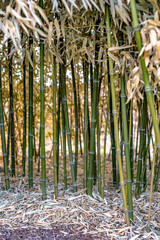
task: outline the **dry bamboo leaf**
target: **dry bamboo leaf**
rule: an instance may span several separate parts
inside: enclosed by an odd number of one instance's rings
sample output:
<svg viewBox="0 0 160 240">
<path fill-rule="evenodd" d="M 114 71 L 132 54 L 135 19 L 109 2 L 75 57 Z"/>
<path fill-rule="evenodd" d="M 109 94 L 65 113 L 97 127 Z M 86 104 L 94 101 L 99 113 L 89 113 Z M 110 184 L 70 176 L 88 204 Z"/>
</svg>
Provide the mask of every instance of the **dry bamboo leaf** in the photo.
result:
<svg viewBox="0 0 160 240">
<path fill-rule="evenodd" d="M 54 21 L 54 23 L 56 30 L 58 40 L 59 40 L 61 33 L 60 32 L 60 28 L 57 18 L 55 18 Z"/>
<path fill-rule="evenodd" d="M 53 33 L 53 22 L 51 22 L 49 23 L 48 36 L 48 43 L 50 47 L 51 45 L 51 44 Z"/>
<path fill-rule="evenodd" d="M 160 27 L 160 21 L 156 20 L 149 19 L 147 22 L 150 24 L 154 25 L 155 26 Z"/>
<path fill-rule="evenodd" d="M 109 58 L 110 56 L 112 60 L 116 62 L 119 68 L 120 68 L 121 64 L 120 66 L 120 62 L 118 58 L 119 57 L 117 57 L 109 52 L 108 51 Z"/>
<path fill-rule="evenodd" d="M 98 62 L 100 62 L 102 58 L 103 51 L 103 47 L 100 47 L 98 55 Z"/>
<path fill-rule="evenodd" d="M 37 9 L 42 17 L 49 26 L 49 22 L 47 17 L 42 8 L 36 4 L 35 5 L 35 1 L 34 3 L 33 1 L 35 9 Z"/>
<path fill-rule="evenodd" d="M 129 26 L 129 21 L 130 21 L 130 19 L 128 15 L 124 9 L 122 10 L 119 8 L 119 6 L 117 5 L 115 7 L 117 12 L 117 11 L 122 20 L 126 23 L 126 25 L 128 25 Z M 127 21 L 127 18 L 129 18 Z M 128 21 L 129 20 L 129 21 Z"/>
<path fill-rule="evenodd" d="M 153 48 L 156 44 L 157 42 L 157 35 L 155 30 L 153 29 L 152 29 L 149 34 L 150 38 L 150 42 L 151 42 Z"/>
<path fill-rule="evenodd" d="M 116 51 L 120 50 L 134 47 L 136 45 L 128 45 L 126 46 L 124 45 L 120 47 L 119 46 L 117 47 L 111 47 L 107 50 L 110 51 Z"/>
</svg>

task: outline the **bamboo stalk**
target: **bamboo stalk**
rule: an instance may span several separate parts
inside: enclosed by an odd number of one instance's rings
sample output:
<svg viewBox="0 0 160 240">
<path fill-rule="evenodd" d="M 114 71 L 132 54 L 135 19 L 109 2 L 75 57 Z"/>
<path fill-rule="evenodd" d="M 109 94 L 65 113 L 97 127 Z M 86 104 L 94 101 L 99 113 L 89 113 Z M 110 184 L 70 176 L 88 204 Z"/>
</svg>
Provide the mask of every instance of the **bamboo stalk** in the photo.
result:
<svg viewBox="0 0 160 240">
<path fill-rule="evenodd" d="M 124 142 L 125 154 L 126 161 L 127 177 L 127 195 L 129 206 L 129 217 L 132 222 L 133 222 L 133 210 L 132 193 L 132 185 L 131 168 L 130 158 L 129 145 L 128 129 L 127 124 L 127 114 L 125 101 L 126 101 L 125 89 L 124 82 L 124 76 L 121 75 L 120 80 L 121 78 L 121 85 L 120 83 L 121 89 L 121 99 L 122 113 L 123 131 Z"/>
<path fill-rule="evenodd" d="M 92 99 L 91 110 L 91 126 L 90 139 L 89 158 L 89 164 L 88 183 L 88 194 L 91 195 L 92 195 L 93 181 L 93 176 L 94 178 L 94 182 L 95 184 L 96 176 L 96 163 L 95 140 L 95 131 L 97 120 L 96 113 L 97 115 L 97 106 L 98 88 L 98 62 L 97 64 L 98 56 L 98 47 L 96 43 L 95 50 L 95 65 L 94 70 L 93 89 Z"/>
<path fill-rule="evenodd" d="M 124 180 L 122 163 L 121 159 L 121 155 L 119 137 L 118 124 L 117 113 L 116 102 L 115 91 L 113 65 L 113 61 L 109 56 L 109 65 L 110 81 L 111 87 L 112 105 L 112 109 L 114 121 L 114 124 L 116 149 L 117 156 L 119 168 L 120 177 L 120 181 L 122 193 L 124 208 L 125 215 L 127 224 L 129 224 L 129 218 L 128 214 L 127 201 L 125 189 L 125 185 Z M 107 43 L 109 49 L 111 46 L 111 39 L 110 28 L 109 9 L 108 5 L 106 3 L 106 21 L 107 39 Z"/>
<path fill-rule="evenodd" d="M 23 125 L 23 149 L 22 164 L 23 171 L 22 175 L 25 176 L 26 172 L 26 130 L 27 120 L 26 122 L 27 114 L 26 99 L 26 63 L 25 58 L 24 56 L 23 63 L 23 98 L 24 96 L 23 103 L 23 122 L 24 120 Z"/>
<path fill-rule="evenodd" d="M 105 129 L 104 145 L 104 152 L 103 159 L 102 174 L 102 179 L 101 194 L 102 198 L 104 198 L 104 194 L 105 180 L 105 169 L 106 163 L 105 165 L 106 161 L 106 150 L 107 136 L 107 132 L 109 120 L 109 116 L 110 104 L 110 88 L 108 88 L 108 98 L 107 111 L 107 115 Z"/>
<path fill-rule="evenodd" d="M 83 171 L 84 169 L 83 178 L 83 185 L 86 190 L 87 186 L 87 172 L 88 156 L 88 65 L 86 61 L 83 62 L 83 67 L 84 83 L 84 159 L 83 157 L 84 164 Z"/>
<path fill-rule="evenodd" d="M 10 56 L 11 52 L 11 42 L 9 39 L 8 44 L 8 57 L 9 67 L 8 65 L 9 69 L 9 83 L 10 99 L 10 118 L 11 122 L 10 120 L 11 127 L 10 125 L 11 131 L 10 129 L 11 133 L 11 162 L 12 176 L 15 176 L 15 132 L 14 134 L 15 129 L 14 124 L 15 126 L 14 121 L 14 104 L 13 97 L 14 99 L 13 92 L 13 86 L 12 69 L 12 56 Z"/>
<path fill-rule="evenodd" d="M 57 154 L 56 156 L 57 150 L 57 130 L 56 113 L 56 100 L 57 84 L 57 65 L 56 58 L 57 57 L 53 56 L 53 155 L 54 171 L 54 184 L 55 194 L 55 198 L 59 197 L 58 196 L 58 171 Z"/>
<path fill-rule="evenodd" d="M 42 193 L 42 199 L 45 200 L 46 198 L 46 165 L 45 148 L 45 100 L 44 83 L 44 41 L 41 35 L 40 44 L 40 122 L 41 140 L 41 167 Z M 43 0 L 39 0 L 39 4 L 42 9 L 43 9 Z"/>
<path fill-rule="evenodd" d="M 75 177 L 77 180 L 77 171 L 78 155 L 78 114 L 77 99 L 76 83 L 75 77 L 74 66 L 73 60 L 71 60 L 71 65 L 72 79 L 73 85 L 74 99 L 74 103 L 75 119 Z"/>
<path fill-rule="evenodd" d="M 3 161 L 4 169 L 5 179 L 6 189 L 7 191 L 10 187 L 9 178 L 8 168 L 7 157 L 6 145 L 5 132 L 4 121 L 3 110 L 2 93 L 2 84 L 1 67 L 1 61 L 0 64 L 0 122 L 1 138 L 2 145 Z"/>
<path fill-rule="evenodd" d="M 33 67 L 29 61 L 29 99 L 28 112 L 29 110 L 28 117 L 28 172 L 29 188 L 33 187 Z M 29 49 L 31 56 L 31 60 L 33 63 L 33 48 L 32 50 L 33 44 L 33 39 L 30 35 L 29 40 Z"/>
</svg>

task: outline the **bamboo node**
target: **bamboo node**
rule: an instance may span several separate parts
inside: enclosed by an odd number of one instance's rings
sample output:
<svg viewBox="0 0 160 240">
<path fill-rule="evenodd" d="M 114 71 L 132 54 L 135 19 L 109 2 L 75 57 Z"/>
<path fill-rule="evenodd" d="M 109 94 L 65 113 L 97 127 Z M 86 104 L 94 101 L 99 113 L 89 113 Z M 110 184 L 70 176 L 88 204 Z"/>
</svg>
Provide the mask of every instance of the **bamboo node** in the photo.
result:
<svg viewBox="0 0 160 240">
<path fill-rule="evenodd" d="M 107 32 L 111 30 L 110 27 L 108 28 L 106 28 L 106 30 Z"/>
<path fill-rule="evenodd" d="M 33 158 L 29 158 L 28 161 L 31 162 L 33 161 Z"/>
<path fill-rule="evenodd" d="M 138 161 L 143 161 L 141 160 L 143 159 L 138 157 Z"/>
<path fill-rule="evenodd" d="M 70 131 L 65 134 L 70 135 L 71 135 Z"/>
<path fill-rule="evenodd" d="M 136 184 L 140 184 L 141 182 L 142 181 L 137 181 L 136 179 Z"/>
<path fill-rule="evenodd" d="M 70 162 L 70 165 L 73 166 L 74 164 L 74 162 Z"/>
<path fill-rule="evenodd" d="M 46 179 L 41 179 L 41 182 L 46 182 Z"/>
<path fill-rule="evenodd" d="M 7 154 L 3 154 L 3 157 L 7 157 Z"/>
<path fill-rule="evenodd" d="M 145 88 L 145 92 L 149 92 L 152 91 L 151 87 L 147 87 L 149 88 Z"/>
<path fill-rule="evenodd" d="M 145 131 L 145 129 L 141 128 L 140 131 Z"/>
<path fill-rule="evenodd" d="M 126 98 L 126 95 L 125 94 L 121 94 L 120 97 L 122 98 Z"/>
<path fill-rule="evenodd" d="M 110 72 L 109 75 L 112 76 L 114 75 L 114 72 Z"/>
<path fill-rule="evenodd" d="M 120 182 L 121 187 L 125 186 L 125 182 L 121 183 Z"/>
<path fill-rule="evenodd" d="M 91 119 L 91 123 L 96 123 L 96 120 L 95 119 Z"/>
<path fill-rule="evenodd" d="M 0 126 L 4 126 L 4 123 L 0 123 Z"/>
<path fill-rule="evenodd" d="M 123 142 L 124 146 L 130 145 L 129 144 L 129 142 Z"/>
<path fill-rule="evenodd" d="M 134 32 L 142 30 L 141 29 L 139 25 L 134 27 Z"/>
<path fill-rule="evenodd" d="M 88 180 L 93 180 L 93 177 L 88 177 Z"/>
<path fill-rule="evenodd" d="M 132 180 L 129 179 L 125 181 L 128 183 L 132 183 Z"/>
<path fill-rule="evenodd" d="M 45 128 L 45 125 L 40 125 L 40 128 Z"/>
<path fill-rule="evenodd" d="M 9 177 L 7 177 L 3 179 L 8 180 L 9 180 Z"/>
<path fill-rule="evenodd" d="M 40 89 L 40 91 L 44 91 L 45 87 L 44 89 L 44 86 L 41 86 Z"/>
<path fill-rule="evenodd" d="M 45 156 L 41 156 L 41 159 L 45 159 Z"/>
<path fill-rule="evenodd" d="M 89 154 L 94 155 L 96 153 L 94 152 L 89 152 Z"/>
<path fill-rule="evenodd" d="M 121 154 L 121 150 L 116 150 L 116 154 Z"/>
<path fill-rule="evenodd" d="M 115 110 L 111 112 L 113 113 L 111 114 L 116 115 L 117 113 L 117 111 Z"/>
<path fill-rule="evenodd" d="M 32 133 L 28 133 L 28 136 L 31 137 L 34 135 Z"/>
</svg>

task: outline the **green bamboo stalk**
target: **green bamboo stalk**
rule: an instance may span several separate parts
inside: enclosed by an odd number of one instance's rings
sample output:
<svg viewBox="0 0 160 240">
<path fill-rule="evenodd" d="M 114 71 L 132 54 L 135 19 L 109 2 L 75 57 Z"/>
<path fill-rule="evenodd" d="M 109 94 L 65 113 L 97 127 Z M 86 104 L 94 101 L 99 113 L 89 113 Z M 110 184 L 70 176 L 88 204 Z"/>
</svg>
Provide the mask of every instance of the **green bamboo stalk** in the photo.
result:
<svg viewBox="0 0 160 240">
<path fill-rule="evenodd" d="M 59 83 L 58 98 L 58 105 L 57 120 L 57 163 L 58 167 L 57 172 L 57 180 L 58 182 L 59 168 L 59 152 L 60 138 L 59 140 L 60 136 L 60 116 L 61 102 L 61 94 L 62 96 L 61 91 L 60 85 Z M 60 63 L 59 65 L 59 70 L 60 68 Z M 60 74 L 59 77 L 60 79 Z"/>
<path fill-rule="evenodd" d="M 129 114 L 129 145 L 130 159 L 131 173 L 131 177 L 133 183 L 134 174 L 134 170 L 133 157 L 133 100 L 130 101 Z"/>
<path fill-rule="evenodd" d="M 10 99 L 10 115 L 11 123 L 10 121 L 11 127 L 11 162 L 12 176 L 15 176 L 15 142 L 14 125 L 14 110 L 13 93 L 13 86 L 12 69 L 12 56 L 10 56 L 11 50 L 11 42 L 9 39 L 8 44 L 8 54 L 9 58 L 8 56 L 9 68 L 9 83 Z"/>
<path fill-rule="evenodd" d="M 42 199 L 45 200 L 46 198 L 46 165 L 45 148 L 45 100 L 44 83 L 44 41 L 42 37 L 41 36 L 40 43 L 40 122 L 41 140 L 41 167 L 42 193 Z M 42 9 L 43 9 L 43 0 L 39 0 L 39 4 Z"/>
<path fill-rule="evenodd" d="M 160 145 L 160 133 L 158 121 L 156 115 L 156 110 L 154 104 L 152 90 L 149 80 L 149 77 L 147 69 L 145 63 L 144 56 L 142 53 L 140 57 L 139 57 L 141 65 L 143 76 L 143 78 L 145 86 L 145 90 L 147 97 L 148 104 L 150 111 L 153 123 L 155 133 L 156 137 L 156 142 L 159 147 Z M 135 37 L 138 49 L 139 54 L 140 53 L 142 48 L 142 38 L 141 38 L 139 22 L 138 17 L 136 5 L 136 1 L 135 0 L 131 0 L 130 3 L 131 10 L 133 22 L 133 26 L 135 33 Z M 159 155 L 160 153 L 160 146 L 158 149 Z"/>
<path fill-rule="evenodd" d="M 73 159 L 72 147 L 71 140 L 71 135 L 69 123 L 68 110 L 67 100 L 66 87 L 66 69 L 65 65 L 66 61 L 66 56 L 65 58 L 64 52 L 62 56 L 63 62 L 61 65 L 61 74 L 62 98 L 62 102 L 64 109 L 65 121 L 67 134 L 67 138 L 69 154 L 69 158 L 71 170 L 72 181 L 73 185 L 73 190 L 76 191 L 77 191 L 77 188 L 75 176 L 75 171 Z M 61 39 L 61 43 L 63 47 L 63 39 Z"/>
<path fill-rule="evenodd" d="M 110 104 L 110 88 L 108 88 L 108 97 L 107 110 L 107 114 L 105 127 L 105 131 L 104 144 L 104 148 L 103 163 L 102 175 L 102 179 L 101 194 L 102 198 L 104 198 L 104 194 L 105 180 L 105 169 L 106 163 L 105 165 L 106 161 L 106 148 L 107 136 L 107 132 L 109 120 L 109 116 Z"/>
<path fill-rule="evenodd" d="M 41 158 L 41 132 L 39 128 L 39 140 L 38 153 L 38 174 L 40 172 Z"/>
<path fill-rule="evenodd" d="M 113 61 L 109 56 L 109 64 L 110 82 L 111 86 L 112 104 L 112 109 L 114 121 L 114 124 L 116 149 L 117 157 L 119 166 L 120 180 L 121 187 L 123 200 L 124 208 L 126 219 L 127 224 L 129 224 L 129 220 L 127 204 L 127 200 L 125 190 L 125 186 L 123 174 L 123 170 L 121 158 L 120 144 L 119 139 L 118 121 L 117 117 L 116 100 L 115 88 L 114 81 L 113 62 Z M 106 21 L 107 39 L 107 43 L 109 49 L 111 46 L 111 37 L 109 12 L 109 8 L 107 4 L 106 5 Z"/>
<path fill-rule="evenodd" d="M 59 197 L 58 196 L 58 167 L 56 151 L 57 153 L 57 129 L 56 112 L 56 101 L 57 85 L 57 67 L 56 56 L 53 56 L 53 155 L 54 171 L 54 184 L 55 194 L 55 198 Z"/>
<path fill-rule="evenodd" d="M 78 113 L 77 98 L 76 83 L 74 69 L 74 65 L 73 60 L 71 60 L 71 64 L 72 80 L 73 85 L 74 99 L 74 104 L 75 120 L 75 177 L 77 180 L 77 171 L 78 155 Z"/>
<path fill-rule="evenodd" d="M 142 161 L 144 152 L 145 140 L 145 135 L 146 123 L 147 107 L 147 102 L 144 98 L 143 105 L 143 107 L 141 120 L 140 137 L 139 153 L 138 157 L 137 172 L 136 183 L 135 196 L 138 197 L 139 197 L 141 188 L 140 184 L 141 182 L 142 164 Z"/>
<path fill-rule="evenodd" d="M 22 175 L 25 176 L 26 172 L 26 127 L 27 123 L 26 118 L 27 120 L 27 114 L 26 99 L 26 64 L 25 57 L 24 55 L 23 64 L 23 95 L 24 99 L 23 100 L 23 148 L 22 163 L 23 172 Z"/>
<path fill-rule="evenodd" d="M 78 117 L 79 121 L 78 122 L 79 136 L 80 151 L 81 157 L 83 155 L 82 150 L 82 143 L 81 136 L 82 130 L 80 129 L 83 129 L 82 119 L 82 115 L 80 101 L 81 101 L 80 98 L 80 94 L 79 83 L 79 79 L 77 79 L 77 88 L 78 102 Z"/>
<path fill-rule="evenodd" d="M 2 145 L 3 161 L 4 169 L 5 179 L 6 189 L 7 191 L 10 187 L 9 179 L 8 168 L 7 157 L 6 146 L 5 131 L 4 122 L 3 109 L 2 92 L 2 85 L 1 68 L 1 61 L 0 64 L 0 122 L 1 138 Z"/>
<path fill-rule="evenodd" d="M 8 130 L 7 135 L 8 133 L 7 138 L 7 164 L 9 167 L 9 158 L 10 144 L 10 140 L 11 126 L 11 121 L 10 110 L 9 108 L 8 121 Z"/>
<path fill-rule="evenodd" d="M 66 155 L 66 133 L 65 118 L 64 108 L 62 103 L 62 99 L 60 99 L 62 107 L 61 106 L 62 112 L 62 132 L 63 150 L 62 149 L 63 155 L 63 161 L 64 177 L 64 188 L 67 189 L 67 170 Z M 61 75 L 62 72 L 61 67 L 62 69 L 61 64 L 60 62 L 59 64 L 59 92 L 62 92 L 62 83 L 61 83 L 63 75 Z"/>
<path fill-rule="evenodd" d="M 150 191 L 149 200 L 149 204 L 148 219 L 148 228 L 150 228 L 150 224 L 151 212 L 151 208 L 152 198 L 153 188 L 154 174 L 155 162 L 157 150 L 158 150 L 157 147 L 156 142 L 154 146 L 153 159 L 152 163 L 151 176 Z"/>
<path fill-rule="evenodd" d="M 29 99 L 28 112 L 29 110 L 28 117 L 28 172 L 29 188 L 33 187 L 33 67 L 29 61 Z M 29 40 L 29 49 L 31 56 L 31 60 L 33 63 L 33 48 L 32 50 L 33 44 L 33 39 L 30 35 Z"/>
<path fill-rule="evenodd" d="M 64 189 L 67 189 L 67 170 L 66 155 L 66 132 L 65 121 L 65 117 L 64 108 L 62 105 L 62 130 L 63 146 L 63 160 L 64 176 Z"/>
<path fill-rule="evenodd" d="M 94 74 L 93 87 L 93 91 L 91 107 L 91 127 L 90 138 L 89 163 L 88 183 L 88 194 L 91 195 L 92 195 L 93 181 L 93 176 L 94 178 L 94 183 L 95 185 L 96 175 L 96 161 L 95 142 L 95 131 L 97 120 L 97 115 L 96 117 L 97 111 L 97 107 L 98 89 L 98 62 L 97 64 L 98 56 L 98 46 L 96 43 L 95 50 L 95 61 Z M 96 38 L 97 40 L 97 35 Z"/>
<path fill-rule="evenodd" d="M 84 159 L 83 157 L 84 164 L 83 171 L 84 169 L 83 178 L 83 185 L 86 190 L 87 186 L 87 172 L 88 156 L 88 65 L 86 61 L 83 62 L 83 67 L 84 83 Z"/>
<path fill-rule="evenodd" d="M 128 129 L 127 124 L 127 114 L 125 101 L 126 101 L 125 89 L 124 82 L 124 76 L 121 75 L 120 80 L 121 78 L 121 85 L 120 83 L 121 89 L 121 101 L 122 113 L 123 131 L 124 144 L 125 152 L 126 163 L 127 175 L 127 195 L 129 207 L 129 217 L 132 222 L 133 222 L 133 210 L 132 193 L 132 185 L 131 168 L 130 158 L 129 145 Z"/>
<path fill-rule="evenodd" d="M 116 168 L 117 170 L 116 163 L 116 154 L 115 139 L 114 128 L 114 124 L 112 110 L 112 98 L 110 94 L 110 123 L 111 129 L 110 134 L 111 138 L 111 142 L 112 158 L 112 166 L 113 182 L 113 186 L 115 187 L 117 183 L 117 173 Z M 110 86 L 110 83 L 109 84 Z"/>
</svg>

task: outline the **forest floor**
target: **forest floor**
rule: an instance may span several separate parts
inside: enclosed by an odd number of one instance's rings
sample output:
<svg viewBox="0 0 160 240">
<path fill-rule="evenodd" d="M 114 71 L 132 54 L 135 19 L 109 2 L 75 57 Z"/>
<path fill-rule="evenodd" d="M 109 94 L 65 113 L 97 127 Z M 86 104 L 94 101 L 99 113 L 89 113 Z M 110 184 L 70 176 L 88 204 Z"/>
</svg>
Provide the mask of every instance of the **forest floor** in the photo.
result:
<svg viewBox="0 0 160 240">
<path fill-rule="evenodd" d="M 86 195 L 82 185 L 83 179 L 81 167 L 79 165 L 78 190 L 75 194 L 69 184 L 71 183 L 71 177 L 68 170 L 68 189 L 64 191 L 63 178 L 63 171 L 60 167 L 59 195 L 58 199 L 54 199 L 53 169 L 51 161 L 47 159 L 47 199 L 42 202 L 41 195 L 41 188 L 40 175 L 35 169 L 34 176 L 34 186 L 28 191 L 28 179 L 23 177 L 17 172 L 16 178 L 10 178 L 11 188 L 8 192 L 3 189 L 5 185 L 3 172 L 0 172 L 0 240 L 16 240 L 21 239 L 25 240 L 52 239 L 83 239 L 81 240 L 111 239 L 115 240 L 120 239 L 127 239 L 134 240 L 143 239 L 147 240 L 152 239 L 160 240 L 160 192 L 153 193 L 151 223 L 150 232 L 147 231 L 147 225 L 149 201 L 149 189 L 136 200 L 133 196 L 134 212 L 134 225 L 128 227 L 125 223 L 125 218 L 123 210 L 123 204 L 121 190 L 112 187 L 112 174 L 109 166 L 110 162 L 107 162 L 107 168 L 105 194 L 105 199 L 103 200 L 98 193 L 96 185 L 94 188 L 93 197 Z M 78 164 L 81 165 L 82 161 Z"/>
</svg>

